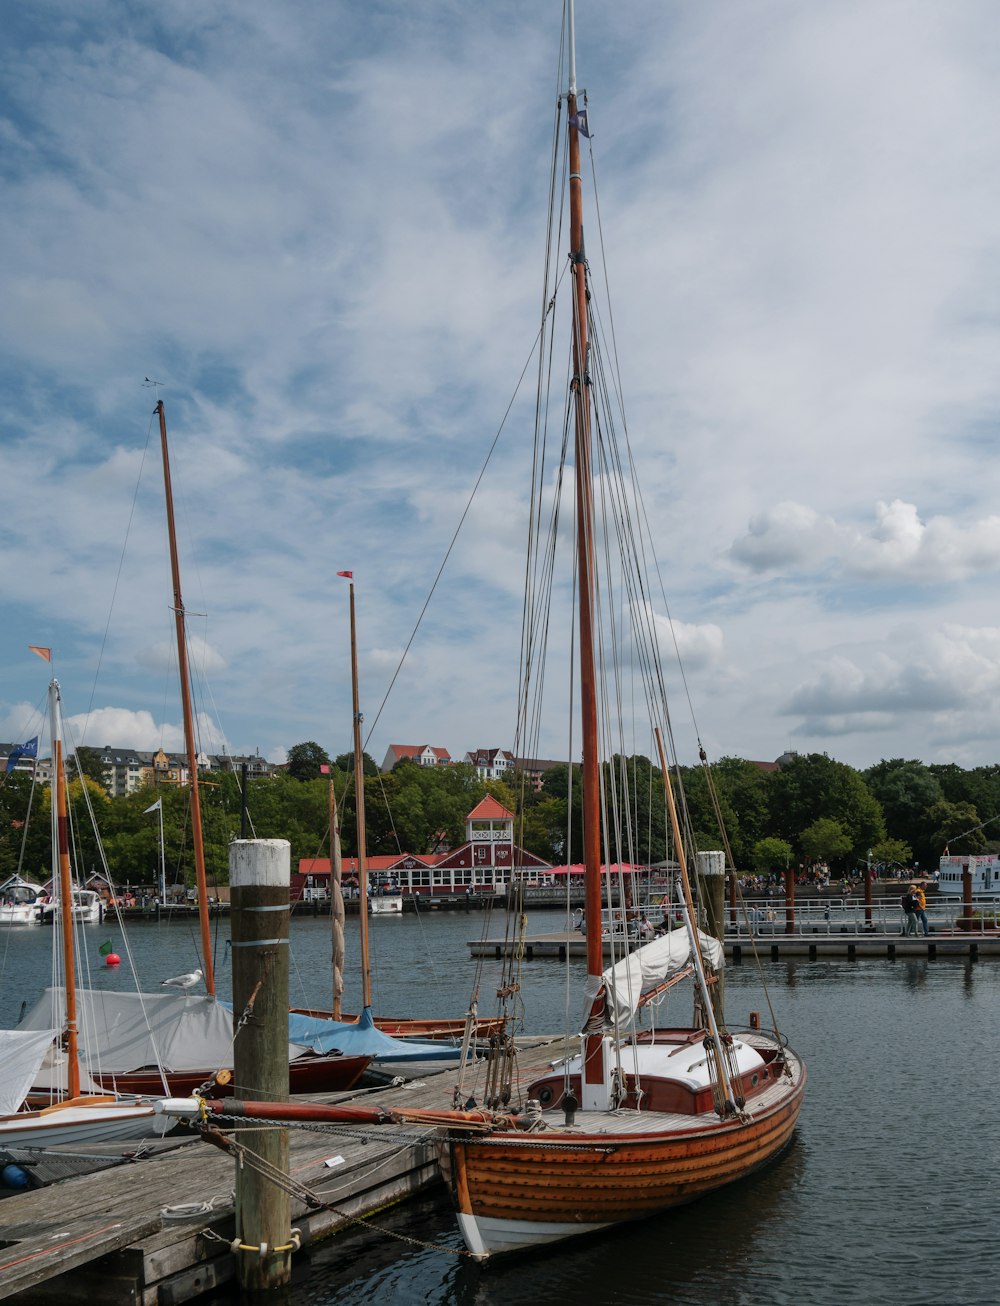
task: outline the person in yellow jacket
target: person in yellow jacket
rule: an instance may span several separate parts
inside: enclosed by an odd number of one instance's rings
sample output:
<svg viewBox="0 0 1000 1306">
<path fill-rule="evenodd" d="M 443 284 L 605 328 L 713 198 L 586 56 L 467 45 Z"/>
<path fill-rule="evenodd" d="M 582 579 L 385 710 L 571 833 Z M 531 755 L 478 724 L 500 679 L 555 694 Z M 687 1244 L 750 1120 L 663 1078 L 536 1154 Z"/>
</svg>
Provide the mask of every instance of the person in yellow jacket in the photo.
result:
<svg viewBox="0 0 1000 1306">
<path fill-rule="evenodd" d="M 916 916 L 925 937 L 929 936 L 929 927 L 926 906 L 926 897 L 922 887 L 917 886 L 914 892 L 914 897 L 916 905 Z"/>
</svg>

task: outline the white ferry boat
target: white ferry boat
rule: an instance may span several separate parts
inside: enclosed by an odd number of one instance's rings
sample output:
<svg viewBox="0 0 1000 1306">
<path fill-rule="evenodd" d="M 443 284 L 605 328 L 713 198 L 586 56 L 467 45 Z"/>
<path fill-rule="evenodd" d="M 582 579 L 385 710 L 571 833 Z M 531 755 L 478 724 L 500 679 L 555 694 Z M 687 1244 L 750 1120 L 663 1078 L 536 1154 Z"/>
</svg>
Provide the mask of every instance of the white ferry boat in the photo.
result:
<svg viewBox="0 0 1000 1306">
<path fill-rule="evenodd" d="M 1000 896 L 1000 855 L 994 854 L 971 855 L 971 854 L 941 856 L 939 867 L 938 890 L 942 896 L 961 896 L 963 891 L 963 871 L 968 868 L 972 876 L 971 892 L 974 897 L 987 896 Z"/>
</svg>

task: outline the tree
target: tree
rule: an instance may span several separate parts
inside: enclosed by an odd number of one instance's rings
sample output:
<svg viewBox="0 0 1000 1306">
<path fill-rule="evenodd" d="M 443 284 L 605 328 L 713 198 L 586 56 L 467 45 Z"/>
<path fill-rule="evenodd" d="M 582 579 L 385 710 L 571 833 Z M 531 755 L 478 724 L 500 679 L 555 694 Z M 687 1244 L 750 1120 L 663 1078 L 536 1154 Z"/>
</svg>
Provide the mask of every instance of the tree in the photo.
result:
<svg viewBox="0 0 1000 1306">
<path fill-rule="evenodd" d="M 941 783 L 933 771 L 918 760 L 905 761 L 899 758 L 880 762 L 863 774 L 870 790 L 881 804 L 890 836 L 909 845 L 919 860 L 930 863 L 936 855 L 932 846 L 933 823 L 929 815 L 932 808 L 944 798 Z"/>
<path fill-rule="evenodd" d="M 734 860 L 737 865 L 752 864 L 755 844 L 770 833 L 769 820 L 768 776 L 752 762 L 733 757 L 725 757 L 712 764 L 707 775 L 704 767 L 682 768 L 682 779 L 692 826 L 698 833 L 698 846 L 704 848 L 720 846 L 719 818 L 709 790 L 709 778 L 714 789 Z"/>
<path fill-rule="evenodd" d="M 800 833 L 800 845 L 805 856 L 811 861 L 833 862 L 848 855 L 852 847 L 852 841 L 839 822 L 830 818 L 820 817 Z"/>
<path fill-rule="evenodd" d="M 101 750 L 88 746 L 81 745 L 75 749 L 75 758 L 79 772 L 90 779 L 96 781 L 107 790 L 107 782 L 105 770 L 101 762 Z"/>
<path fill-rule="evenodd" d="M 762 874 L 777 870 L 784 871 L 789 865 L 793 857 L 793 847 L 785 840 L 774 837 L 766 837 L 757 841 L 752 848 L 751 860 L 755 870 Z"/>
<path fill-rule="evenodd" d="M 795 757 L 770 778 L 771 832 L 785 838 L 802 850 L 801 833 L 822 817 L 836 821 L 849 841 L 848 848 L 855 857 L 863 857 L 876 842 L 885 837 L 885 822 L 881 807 L 860 774 L 848 765 L 831 760 L 821 753 Z"/>
<path fill-rule="evenodd" d="M 312 740 L 294 745 L 289 749 L 286 768 L 288 775 L 299 781 L 308 781 L 318 779 L 321 774 L 321 766 L 330 766 L 330 758 L 326 751 Z"/>
<path fill-rule="evenodd" d="M 984 851 L 986 840 L 976 809 L 969 803 L 953 803 L 943 800 L 932 807 L 929 818 L 933 826 L 932 845 L 936 850 L 932 865 L 947 847 L 952 854 L 965 853 L 976 854 Z"/>
<path fill-rule="evenodd" d="M 352 774 L 354 770 L 354 750 L 337 755 L 333 765 L 336 770 Z M 362 751 L 362 771 L 364 776 L 376 776 L 380 773 L 378 765 L 367 751 Z"/>
<path fill-rule="evenodd" d="M 913 852 L 910 846 L 901 840 L 890 837 L 875 844 L 871 850 L 872 860 L 884 866 L 895 865 L 909 866 L 913 860 Z"/>
</svg>

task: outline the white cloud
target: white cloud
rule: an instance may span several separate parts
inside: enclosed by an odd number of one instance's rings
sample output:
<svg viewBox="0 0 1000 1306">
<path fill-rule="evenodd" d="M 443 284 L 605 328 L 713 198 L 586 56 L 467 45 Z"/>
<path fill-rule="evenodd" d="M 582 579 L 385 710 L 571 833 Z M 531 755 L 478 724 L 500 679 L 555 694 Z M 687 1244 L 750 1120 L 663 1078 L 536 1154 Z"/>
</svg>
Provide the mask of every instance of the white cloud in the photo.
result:
<svg viewBox="0 0 1000 1306">
<path fill-rule="evenodd" d="M 1000 516 L 992 515 L 968 522 L 957 522 L 941 515 L 922 521 L 916 505 L 899 500 L 876 503 L 874 521 L 865 532 L 839 523 L 799 503 L 782 503 L 751 518 L 746 534 L 735 541 L 729 551 L 730 558 L 756 572 L 792 573 L 823 566 L 836 566 L 851 576 L 873 579 L 898 579 L 929 585 L 995 571 L 1000 567 Z"/>
<path fill-rule="evenodd" d="M 171 597 L 155 425 L 133 511 L 132 499 L 155 395 L 141 378 L 164 382 L 190 630 L 234 752 L 316 738 L 336 753 L 351 743 L 345 596 L 332 574 L 352 565 L 359 576 L 363 678 L 370 717 L 413 625 L 531 347 L 542 305 L 539 288 L 558 14 L 518 0 L 502 12 L 478 6 L 270 6 L 258 0 L 206 10 L 186 0 L 163 7 L 53 4 L 23 11 L 0 55 L 4 83 L 5 201 L 1 215 L 0 539 L 5 565 L 0 647 L 7 699 L 34 702 L 42 682 L 25 644 L 52 644 L 69 711 L 92 700 L 125 705 L 103 721 L 138 741 L 174 710 Z M 962 677 L 991 693 L 989 663 L 968 662 L 951 630 L 990 629 L 1000 522 L 992 452 L 999 413 L 1000 89 L 990 55 L 1000 35 L 995 5 L 863 0 L 798 8 L 776 0 L 679 6 L 639 0 L 628 25 L 612 7 L 589 12 L 580 26 L 580 73 L 590 92 L 620 372 L 640 479 L 684 655 L 706 693 L 700 730 L 717 751 L 776 757 L 791 722 L 800 747 L 835 744 L 846 761 L 941 747 L 990 751 L 998 713 L 961 697 Z M 507 740 L 512 724 L 535 375 L 533 367 L 371 748 L 395 738 L 432 738 L 455 753 Z M 556 711 L 546 716 L 544 752 L 562 750 L 566 734 Z M 480 70 L 488 64 L 506 89 L 483 110 Z M 589 215 L 588 253 L 598 281 L 606 260 Z M 658 131 L 637 133 L 651 102 L 664 106 Z"/>
</svg>

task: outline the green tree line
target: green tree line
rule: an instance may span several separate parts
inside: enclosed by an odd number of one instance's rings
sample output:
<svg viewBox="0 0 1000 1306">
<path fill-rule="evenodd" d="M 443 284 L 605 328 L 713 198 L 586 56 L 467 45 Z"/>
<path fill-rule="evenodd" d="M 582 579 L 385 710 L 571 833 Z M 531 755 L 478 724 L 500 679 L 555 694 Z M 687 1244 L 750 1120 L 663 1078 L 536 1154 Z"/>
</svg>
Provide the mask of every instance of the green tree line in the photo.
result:
<svg viewBox="0 0 1000 1306">
<path fill-rule="evenodd" d="M 767 871 L 819 860 L 841 871 L 868 860 L 934 867 L 946 846 L 953 852 L 1000 851 L 1000 766 L 963 768 L 896 758 L 860 771 L 821 754 L 796 756 L 769 772 L 744 759 L 726 757 L 709 767 L 681 767 L 677 781 L 696 848 L 720 847 L 716 809 L 720 810 L 738 869 Z M 552 863 L 581 860 L 580 769 L 561 764 L 546 772 L 539 792 L 516 774 L 510 782 L 480 781 L 471 766 L 423 767 L 405 760 L 385 776 L 365 753 L 367 846 L 370 854 L 435 853 L 464 841 L 466 814 L 489 792 L 517 815 L 517 838 L 528 850 Z M 74 861 L 87 874 L 109 868 L 114 883 L 155 884 L 160 879 L 159 815 L 145 810 L 162 798 L 167 883 L 194 883 L 188 789 L 166 786 L 112 798 L 86 770 L 68 786 Z M 345 858 L 357 853 L 352 754 L 331 758 L 311 740 L 290 750 L 288 767 L 248 785 L 249 834 L 290 841 L 293 868 L 303 858 L 328 856 L 330 781 L 336 795 Z M 661 861 L 669 853 L 662 773 L 644 756 L 614 757 L 603 769 L 610 845 L 638 863 Z M 0 881 L 18 869 L 34 880 L 48 877 L 50 792 L 41 786 L 32 795 L 29 775 L 12 771 L 0 786 Z M 211 884 L 227 882 L 229 843 L 241 830 L 240 777 L 223 773 L 206 778 L 201 787 L 206 866 Z M 93 835 L 88 807 L 95 814 L 101 846 Z"/>
</svg>

